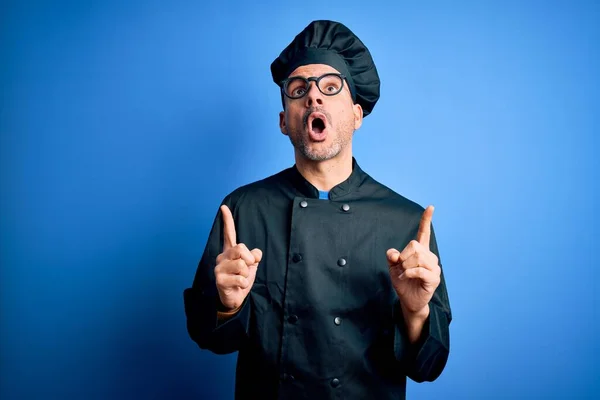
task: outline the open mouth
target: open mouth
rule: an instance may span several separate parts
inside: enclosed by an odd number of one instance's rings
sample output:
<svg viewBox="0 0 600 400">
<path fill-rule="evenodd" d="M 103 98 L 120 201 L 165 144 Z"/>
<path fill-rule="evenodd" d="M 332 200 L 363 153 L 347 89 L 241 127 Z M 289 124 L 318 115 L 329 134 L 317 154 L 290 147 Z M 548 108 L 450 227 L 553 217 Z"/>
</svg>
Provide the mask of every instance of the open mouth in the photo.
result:
<svg viewBox="0 0 600 400">
<path fill-rule="evenodd" d="M 322 141 L 326 139 L 327 135 L 327 118 L 323 113 L 315 112 L 309 115 L 307 123 L 308 132 L 310 137 L 313 141 Z"/>
<path fill-rule="evenodd" d="M 325 130 L 325 122 L 320 118 L 318 117 L 312 120 L 311 128 L 315 133 L 320 134 Z"/>
</svg>

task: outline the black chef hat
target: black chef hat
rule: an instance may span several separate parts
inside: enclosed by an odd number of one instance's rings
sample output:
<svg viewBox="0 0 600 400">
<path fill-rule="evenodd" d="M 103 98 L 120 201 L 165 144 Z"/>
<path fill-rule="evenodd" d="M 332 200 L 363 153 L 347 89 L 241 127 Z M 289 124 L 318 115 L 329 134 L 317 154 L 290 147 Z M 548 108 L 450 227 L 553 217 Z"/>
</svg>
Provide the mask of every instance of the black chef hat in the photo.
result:
<svg viewBox="0 0 600 400">
<path fill-rule="evenodd" d="M 312 22 L 300 33 L 292 41 L 271 64 L 271 71 L 274 82 L 280 86 L 285 79 L 299 66 L 311 64 L 325 64 L 334 68 L 346 77 L 354 103 L 360 104 L 363 110 L 363 116 L 367 116 L 373 109 L 380 96 L 380 81 L 376 67 L 369 51 L 360 39 L 344 25 L 333 21 L 320 20 Z"/>
</svg>

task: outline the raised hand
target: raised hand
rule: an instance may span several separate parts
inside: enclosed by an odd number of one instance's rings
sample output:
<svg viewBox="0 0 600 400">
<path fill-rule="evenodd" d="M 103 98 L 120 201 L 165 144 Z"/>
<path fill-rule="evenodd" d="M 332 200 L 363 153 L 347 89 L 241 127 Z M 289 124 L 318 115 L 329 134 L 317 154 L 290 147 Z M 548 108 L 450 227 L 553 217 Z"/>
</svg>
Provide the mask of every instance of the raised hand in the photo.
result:
<svg viewBox="0 0 600 400">
<path fill-rule="evenodd" d="M 222 205 L 221 210 L 223 218 L 224 239 L 223 250 L 217 257 L 217 264 L 214 271 L 215 273 L 217 288 L 220 300 L 223 306 L 229 310 L 234 310 L 239 308 L 250 291 L 255 280 L 258 265 L 262 258 L 262 251 L 258 249 L 249 250 L 243 243 L 236 243 L 236 231 L 233 217 L 229 209 L 226 205 Z"/>
<path fill-rule="evenodd" d="M 440 282 L 441 271 L 438 258 L 430 249 L 431 222 L 434 209 L 432 205 L 425 209 L 422 216 L 416 240 L 412 240 L 401 252 L 392 248 L 386 252 L 391 280 L 400 300 L 402 307 L 406 312 L 415 314 L 420 312 L 426 308 Z"/>
</svg>

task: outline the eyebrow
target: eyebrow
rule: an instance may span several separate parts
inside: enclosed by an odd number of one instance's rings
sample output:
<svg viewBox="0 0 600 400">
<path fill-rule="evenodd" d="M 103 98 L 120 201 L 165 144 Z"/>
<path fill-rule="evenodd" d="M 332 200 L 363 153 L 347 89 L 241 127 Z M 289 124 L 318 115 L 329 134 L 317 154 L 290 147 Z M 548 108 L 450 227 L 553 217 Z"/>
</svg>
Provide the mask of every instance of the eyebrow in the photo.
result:
<svg viewBox="0 0 600 400">
<path fill-rule="evenodd" d="M 339 72 L 333 71 L 326 71 L 328 72 L 324 72 L 314 75 L 316 74 L 310 75 L 299 75 L 297 74 L 289 77 L 288 79 L 296 77 L 306 78 L 313 77 L 319 77 L 328 74 L 340 74 Z"/>
</svg>

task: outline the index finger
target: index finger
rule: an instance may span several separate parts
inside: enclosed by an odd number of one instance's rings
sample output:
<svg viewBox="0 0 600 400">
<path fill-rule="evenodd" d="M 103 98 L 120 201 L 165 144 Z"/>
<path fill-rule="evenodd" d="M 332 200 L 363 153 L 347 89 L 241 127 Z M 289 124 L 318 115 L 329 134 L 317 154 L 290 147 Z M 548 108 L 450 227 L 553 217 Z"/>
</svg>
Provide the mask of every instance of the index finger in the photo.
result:
<svg viewBox="0 0 600 400">
<path fill-rule="evenodd" d="M 222 205 L 220 209 L 222 213 L 223 219 L 223 228 L 224 236 L 223 251 L 227 250 L 232 247 L 236 246 L 236 233 L 234 220 L 231 212 L 226 205 Z"/>
<path fill-rule="evenodd" d="M 424 246 L 425 246 L 429 249 L 431 231 L 430 227 L 434 210 L 434 206 L 430 205 L 425 210 L 422 215 L 417 236 L 417 241 Z"/>
</svg>

